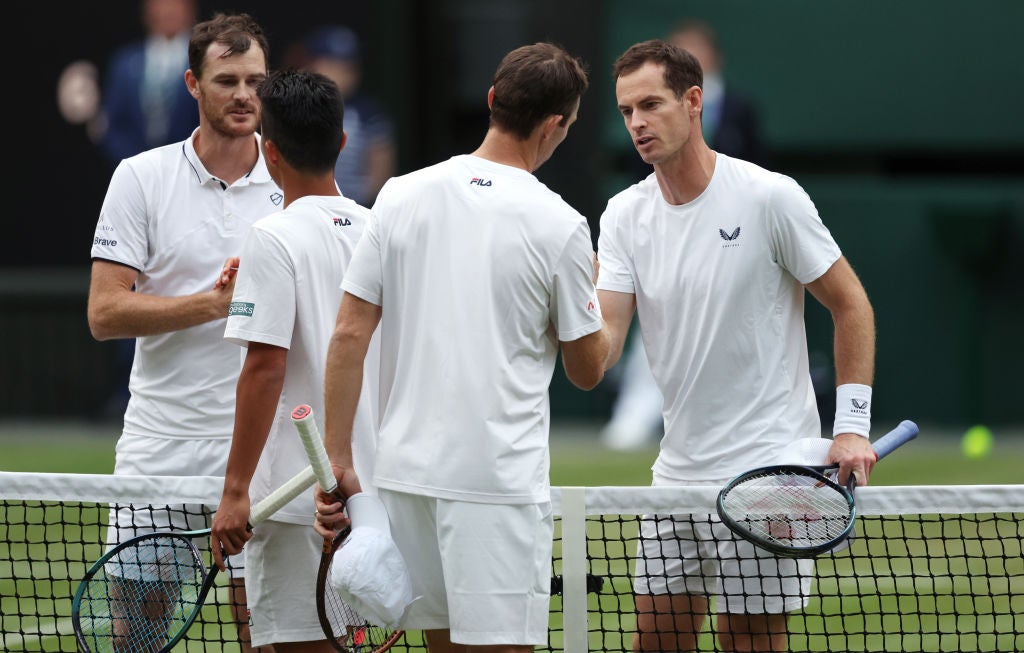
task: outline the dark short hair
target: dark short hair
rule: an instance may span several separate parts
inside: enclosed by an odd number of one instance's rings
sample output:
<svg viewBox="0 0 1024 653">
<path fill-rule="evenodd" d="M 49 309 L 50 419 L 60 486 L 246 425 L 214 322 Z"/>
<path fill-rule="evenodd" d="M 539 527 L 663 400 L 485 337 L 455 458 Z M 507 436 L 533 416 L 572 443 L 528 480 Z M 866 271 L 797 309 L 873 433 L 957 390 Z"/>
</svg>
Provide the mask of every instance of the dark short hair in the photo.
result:
<svg viewBox="0 0 1024 653">
<path fill-rule="evenodd" d="M 662 65 L 665 84 L 674 93 L 677 98 L 681 98 L 690 87 L 703 87 L 703 72 L 700 64 L 694 55 L 679 47 L 660 39 L 653 39 L 635 44 L 626 50 L 616 61 L 613 67 L 613 79 L 616 80 L 620 77 L 634 72 L 647 63 Z"/>
<path fill-rule="evenodd" d="M 517 48 L 510 52 L 502 59 L 493 78 L 494 94 L 490 117 L 491 125 L 524 141 L 550 115 L 561 115 L 566 121 L 588 86 L 587 74 L 581 61 L 559 46 L 549 43 L 538 43 Z"/>
<path fill-rule="evenodd" d="M 344 104 L 337 85 L 327 77 L 315 72 L 287 69 L 272 72 L 258 87 L 258 96 L 262 104 L 261 133 L 263 138 L 274 142 L 288 164 L 299 171 L 316 174 L 333 172 L 343 139 Z"/>
<path fill-rule="evenodd" d="M 254 42 L 260 47 L 263 53 L 265 66 L 269 69 L 269 42 L 262 28 L 249 14 L 243 13 L 233 14 L 217 13 L 209 20 L 196 24 L 193 28 L 188 50 L 189 66 L 196 78 L 201 78 L 208 49 L 214 42 L 227 46 L 229 54 L 247 52 Z"/>
</svg>

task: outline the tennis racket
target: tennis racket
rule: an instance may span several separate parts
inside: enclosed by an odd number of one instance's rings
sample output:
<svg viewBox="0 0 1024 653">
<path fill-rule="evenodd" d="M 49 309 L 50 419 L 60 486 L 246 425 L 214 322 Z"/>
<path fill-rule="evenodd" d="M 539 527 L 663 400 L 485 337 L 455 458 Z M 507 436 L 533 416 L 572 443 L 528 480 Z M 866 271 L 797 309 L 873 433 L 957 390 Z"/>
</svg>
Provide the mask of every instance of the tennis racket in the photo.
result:
<svg viewBox="0 0 1024 653">
<path fill-rule="evenodd" d="M 853 531 L 856 515 L 854 496 L 856 478 L 852 473 L 845 487 L 825 474 L 835 474 L 838 466 L 773 465 L 750 470 L 732 479 L 719 493 L 716 504 L 717 512 L 723 523 L 736 535 L 764 549 L 781 556 L 802 558 L 811 557 L 834 549 L 848 538 Z M 905 419 L 893 430 L 872 444 L 878 460 L 919 435 L 918 426 L 911 421 Z"/>
<path fill-rule="evenodd" d="M 336 552 L 342 548 L 351 530 L 351 525 L 341 530 L 333 539 L 325 538 L 317 575 L 316 590 L 317 613 L 323 633 L 334 649 L 340 653 L 377 653 L 389 650 L 402 636 L 404 631 L 371 624 L 342 600 L 331 584 L 331 566 Z M 302 436 L 320 487 L 338 501 L 344 503 L 345 499 L 339 491 L 310 406 L 304 404 L 295 408 L 292 413 L 292 420 Z M 321 443 L 313 451 L 309 442 Z"/>
<path fill-rule="evenodd" d="M 197 545 L 210 537 L 211 528 L 200 530 L 150 533 L 127 540 L 106 552 L 88 571 L 75 592 L 72 605 L 72 624 L 81 653 L 164 653 L 170 651 L 184 636 L 200 612 L 220 570 L 215 564 L 208 571 Z M 251 508 L 248 524 L 255 526 L 314 485 L 316 477 L 311 465 Z M 317 443 L 306 445 L 307 451 Z"/>
</svg>

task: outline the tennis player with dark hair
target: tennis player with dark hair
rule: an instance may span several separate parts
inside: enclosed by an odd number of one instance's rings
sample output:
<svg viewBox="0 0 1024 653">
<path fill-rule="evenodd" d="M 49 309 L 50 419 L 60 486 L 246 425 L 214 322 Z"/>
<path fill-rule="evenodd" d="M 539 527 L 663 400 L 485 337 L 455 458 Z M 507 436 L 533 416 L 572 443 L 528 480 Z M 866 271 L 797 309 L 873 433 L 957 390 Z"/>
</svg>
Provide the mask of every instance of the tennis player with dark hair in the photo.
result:
<svg viewBox="0 0 1024 653">
<path fill-rule="evenodd" d="M 199 106 L 199 126 L 187 140 L 153 149 L 123 160 L 113 173 L 100 213 L 91 253 L 93 259 L 87 318 L 95 339 L 137 338 L 122 435 L 116 446 L 115 475 L 223 475 L 230 445 L 234 407 L 234 390 L 240 368 L 238 350 L 222 340 L 242 240 L 253 222 L 278 209 L 283 197 L 268 173 L 259 151 L 259 102 L 255 91 L 268 72 L 268 43 L 262 28 L 248 14 L 219 14 L 193 28 L 185 82 Z M 187 517 L 169 521 L 167 511 L 122 509 L 112 513 L 108 539 L 118 541 L 152 530 L 206 528 L 209 510 L 195 505 Z M 243 583 L 235 568 L 235 612 L 244 646 L 249 647 Z"/>
<path fill-rule="evenodd" d="M 598 295 L 612 339 L 608 367 L 618 360 L 635 309 L 654 377 L 664 396 L 665 433 L 653 471 L 653 485 L 722 485 L 737 473 L 781 459 L 786 446 L 801 438 L 820 438 L 821 426 L 810 376 L 803 314 L 805 289 L 832 313 L 838 405 L 829 460 L 840 464 L 840 481 L 853 472 L 864 485 L 876 459 L 868 440 L 875 343 L 873 311 L 864 289 L 804 191 L 793 179 L 711 150 L 701 135 L 702 71 L 694 55 L 659 39 L 632 45 L 614 64 L 618 108 L 640 156 L 655 169 L 649 177 L 612 197 L 600 221 Z M 643 521 L 635 582 L 638 629 L 635 651 L 693 650 L 711 597 L 716 597 L 718 639 L 725 650 L 787 650 L 786 614 L 805 605 L 814 568 L 811 561 L 760 557 L 747 542 L 735 544 L 722 524 L 698 525 L 651 516 Z"/>
<path fill-rule="evenodd" d="M 308 458 L 290 420 L 291 407 L 309 402 L 320 415 L 326 353 L 342 294 L 340 283 L 371 212 L 341 195 L 334 178 L 335 163 L 345 141 L 342 98 L 336 85 L 328 77 L 310 72 L 273 72 L 259 89 L 262 112 L 261 146 L 268 171 L 284 192 L 283 210 L 256 222 L 246 238 L 224 337 L 246 348 L 242 372 L 238 381 L 233 441 L 227 463 L 223 496 L 212 525 L 213 552 L 221 566 L 220 545 L 228 555 L 240 552 L 247 541 L 247 578 L 252 644 L 275 645 L 275 651 L 334 651 L 324 638 L 315 608 L 315 580 L 323 540 L 309 526 L 314 507 L 311 493 L 304 493 L 251 532 L 247 528 L 250 503 L 260 500 L 308 465 Z M 372 451 L 375 420 L 371 413 L 370 391 L 376 391 L 377 356 L 368 357 L 354 430 L 361 462 Z"/>
<path fill-rule="evenodd" d="M 553 528 L 549 480 L 549 386 L 560 349 L 567 378 L 580 388 L 591 389 L 601 381 L 608 346 L 593 284 L 594 258 L 587 220 L 532 175 L 551 156 L 572 125 L 588 81 L 581 62 L 556 45 L 539 43 L 514 49 L 501 60 L 487 96 L 492 115 L 489 128 L 478 150 L 388 181 L 374 203 L 374 218 L 360 243 L 342 285 L 345 291 L 327 358 L 325 442 L 344 496 L 360 491 L 350 443 L 364 355 L 372 333 L 381 323 L 381 421 L 373 481 L 390 514 L 393 537 L 408 565 L 416 601 L 408 608 L 400 627 L 425 630 L 431 653 L 483 650 L 499 653 L 523 653 L 547 642 Z M 339 504 L 317 492 L 318 530 L 325 537 L 345 521 Z"/>
</svg>

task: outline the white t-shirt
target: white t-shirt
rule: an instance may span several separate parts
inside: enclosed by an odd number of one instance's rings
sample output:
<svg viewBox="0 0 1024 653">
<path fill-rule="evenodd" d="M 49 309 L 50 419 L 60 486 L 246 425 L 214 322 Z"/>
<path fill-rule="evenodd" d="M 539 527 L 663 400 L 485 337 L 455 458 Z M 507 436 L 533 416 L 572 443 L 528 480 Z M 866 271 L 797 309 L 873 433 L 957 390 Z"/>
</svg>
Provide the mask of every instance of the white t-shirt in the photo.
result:
<svg viewBox="0 0 1024 653">
<path fill-rule="evenodd" d="M 665 201 L 654 175 L 612 197 L 600 221 L 598 289 L 635 294 L 641 334 L 652 372 L 664 396 L 665 434 L 654 472 L 674 480 L 721 479 L 771 461 L 781 447 L 795 439 L 822 435 L 810 378 L 804 319 L 804 285 L 818 279 L 842 255 L 807 194 L 790 178 L 718 153 L 713 177 L 704 193 L 686 205 L 672 206 Z"/>
<path fill-rule="evenodd" d="M 91 253 L 92 258 L 120 263 L 139 271 L 135 290 L 149 295 L 182 296 L 212 290 L 227 257 L 239 255 L 245 236 L 253 222 L 279 209 L 284 197 L 267 172 L 262 154 L 251 172 L 228 186 L 210 174 L 199 160 L 191 139 L 150 150 L 122 161 L 114 172 L 101 209 Z M 129 383 L 131 396 L 124 418 L 124 434 L 179 438 L 231 438 L 234 411 L 235 387 L 240 368 L 237 349 L 223 341 L 224 321 L 216 320 L 178 331 L 138 338 Z"/>
<path fill-rule="evenodd" d="M 499 503 L 535 503 L 549 500 L 549 387 L 560 341 L 572 341 L 599 330 L 602 324 L 593 283 L 593 246 L 586 220 L 527 171 L 463 154 L 436 165 L 387 181 L 374 206 L 375 217 L 358 247 L 342 289 L 382 307 L 381 420 L 374 483 L 379 487 L 440 498 Z"/>
<path fill-rule="evenodd" d="M 285 379 L 273 424 L 250 486 L 250 499 L 256 503 L 310 464 L 290 417 L 292 409 L 301 404 L 311 405 L 317 425 L 323 430 L 325 362 L 329 341 L 334 328 L 342 293 L 340 285 L 356 245 L 370 217 L 370 211 L 341 196 L 306 196 L 293 201 L 287 208 L 256 223 L 245 241 L 224 337 L 245 347 L 250 341 L 288 348 Z M 357 476 L 370 479 L 376 420 L 369 398 L 377 391 L 379 346 L 373 346 L 365 361 L 363 390 L 352 437 Z M 312 493 L 304 493 L 274 515 L 273 520 L 309 525 L 314 508 Z"/>
</svg>

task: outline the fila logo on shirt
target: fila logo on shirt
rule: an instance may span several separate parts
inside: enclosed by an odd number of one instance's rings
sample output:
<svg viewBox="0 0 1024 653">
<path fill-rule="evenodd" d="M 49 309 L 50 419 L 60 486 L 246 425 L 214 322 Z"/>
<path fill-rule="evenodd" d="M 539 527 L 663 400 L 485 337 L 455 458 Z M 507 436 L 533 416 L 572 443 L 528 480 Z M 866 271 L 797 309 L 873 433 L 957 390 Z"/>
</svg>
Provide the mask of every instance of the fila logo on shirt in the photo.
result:
<svg viewBox="0 0 1024 653">
<path fill-rule="evenodd" d="M 470 185 L 477 185 L 483 187 L 488 187 L 492 186 L 492 181 L 480 178 L 474 178 L 470 181 Z"/>
<path fill-rule="evenodd" d="M 722 247 L 735 247 L 739 245 L 739 243 L 735 242 L 738 238 L 741 232 L 741 227 L 736 227 L 730 234 L 723 229 L 719 228 L 719 235 L 725 242 Z"/>
<path fill-rule="evenodd" d="M 347 218 L 343 216 L 341 217 L 335 217 L 332 219 L 334 224 L 339 227 L 350 226 L 352 222 Z"/>
</svg>

